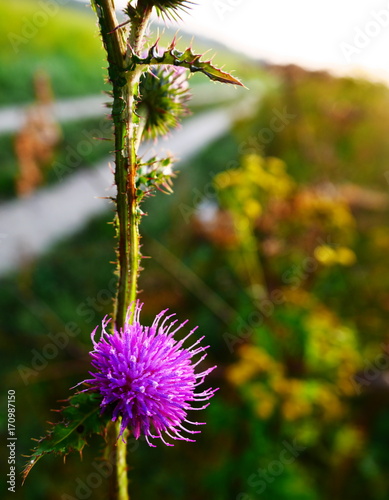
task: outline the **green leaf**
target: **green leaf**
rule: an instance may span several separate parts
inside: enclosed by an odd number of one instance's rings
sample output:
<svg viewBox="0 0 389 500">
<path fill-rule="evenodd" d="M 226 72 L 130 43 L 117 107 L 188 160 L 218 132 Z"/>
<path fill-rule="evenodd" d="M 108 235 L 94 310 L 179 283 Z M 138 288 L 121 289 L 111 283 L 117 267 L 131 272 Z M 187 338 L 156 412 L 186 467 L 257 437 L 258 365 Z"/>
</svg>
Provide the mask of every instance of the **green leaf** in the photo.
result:
<svg viewBox="0 0 389 500">
<path fill-rule="evenodd" d="M 45 455 L 52 453 L 66 455 L 73 451 L 77 451 L 81 453 L 89 437 L 93 434 L 98 434 L 103 435 L 107 424 L 110 419 L 108 415 L 105 416 L 100 414 L 100 408 L 101 396 L 96 393 L 78 393 L 66 400 L 70 404 L 57 410 L 62 416 L 62 420 L 56 424 L 48 431 L 44 437 L 38 440 L 38 444 L 34 449 L 23 471 L 23 483 L 35 463 Z"/>
<path fill-rule="evenodd" d="M 187 68 L 193 73 L 197 72 L 201 72 L 210 78 L 211 80 L 234 85 L 244 86 L 241 82 L 230 74 L 225 72 L 213 65 L 211 60 L 205 61 L 201 61 L 202 55 L 196 54 L 193 53 L 192 48 L 187 48 L 183 53 L 174 48 L 175 42 L 174 40 L 171 47 L 160 55 L 157 46 L 153 45 L 150 49 L 147 58 L 139 58 L 134 52 L 132 55 L 132 63 L 130 67 L 131 70 L 135 64 L 159 65 L 158 64 L 170 65 Z"/>
</svg>

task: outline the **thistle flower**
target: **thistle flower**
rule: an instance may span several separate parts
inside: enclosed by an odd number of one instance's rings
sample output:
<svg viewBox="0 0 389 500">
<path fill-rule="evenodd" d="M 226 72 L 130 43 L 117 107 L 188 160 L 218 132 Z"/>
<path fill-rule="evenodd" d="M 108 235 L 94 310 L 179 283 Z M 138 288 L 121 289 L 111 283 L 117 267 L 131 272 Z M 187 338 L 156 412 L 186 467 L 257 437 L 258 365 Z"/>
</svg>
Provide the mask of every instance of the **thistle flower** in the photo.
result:
<svg viewBox="0 0 389 500">
<path fill-rule="evenodd" d="M 150 327 L 141 325 L 139 318 L 142 306 L 138 301 L 132 324 L 127 320 L 122 331 L 111 334 L 105 331 L 110 319 L 104 318 L 102 325 L 102 333 L 99 341 L 95 341 L 96 327 L 91 336 L 95 348 L 91 353 L 93 367 L 97 372 L 90 372 L 93 378 L 86 380 L 92 386 L 85 390 L 98 391 L 103 397 L 101 404 L 102 412 L 109 407 L 113 410 L 112 420 L 122 417 L 119 438 L 128 426 L 137 440 L 143 434 L 149 445 L 155 447 L 148 438 L 160 438 L 167 446 L 174 446 L 164 440 L 163 433 L 174 440 L 194 441 L 181 433 L 195 434 L 201 431 L 187 429 L 184 424 L 203 425 L 203 423 L 188 421 L 187 410 L 201 410 L 210 404 L 195 408 L 191 404 L 209 400 L 217 389 L 209 388 L 201 392 L 195 393 L 196 387 L 202 384 L 206 375 L 216 367 L 209 368 L 199 373 L 195 373 L 195 367 L 206 357 L 205 353 L 196 362 L 191 361 L 198 354 L 203 353 L 208 348 L 199 345 L 204 336 L 196 340 L 190 348 L 183 348 L 184 342 L 195 332 L 195 327 L 184 339 L 177 341 L 173 337 L 188 321 L 176 326 L 177 320 L 170 320 L 175 314 L 166 315 L 167 309 L 158 314 Z"/>
</svg>

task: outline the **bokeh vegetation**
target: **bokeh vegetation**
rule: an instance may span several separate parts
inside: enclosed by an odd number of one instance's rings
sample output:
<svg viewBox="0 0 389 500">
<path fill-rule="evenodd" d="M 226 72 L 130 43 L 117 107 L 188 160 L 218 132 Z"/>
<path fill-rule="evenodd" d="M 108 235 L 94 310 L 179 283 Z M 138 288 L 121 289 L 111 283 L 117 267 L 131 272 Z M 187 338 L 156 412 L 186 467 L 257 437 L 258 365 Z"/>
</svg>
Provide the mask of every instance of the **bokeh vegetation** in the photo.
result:
<svg viewBox="0 0 389 500">
<path fill-rule="evenodd" d="M 146 257 L 141 283 L 146 321 L 166 306 L 200 329 L 210 344 L 209 356 L 219 365 L 211 383 L 221 388 L 204 415 L 207 423 L 196 444 L 179 443 L 173 448 L 150 449 L 145 442 L 131 443 L 129 457 L 132 498 L 163 499 L 270 500 L 387 500 L 389 492 L 389 393 L 388 389 L 389 357 L 387 326 L 389 295 L 388 169 L 389 91 L 385 86 L 351 78 L 338 78 L 293 67 L 268 67 L 268 79 L 277 82 L 261 100 L 252 118 L 237 119 L 234 129 L 186 164 L 180 163 L 173 196 L 158 194 L 144 205 L 142 250 Z M 87 371 L 91 331 L 111 309 L 114 283 L 112 214 L 108 213 L 68 240 L 56 244 L 45 257 L 26 263 L 20 271 L 0 279 L 0 323 L 2 399 L 10 387 L 17 390 L 18 453 L 29 453 L 30 437 L 44 434 L 44 421 L 57 418 L 48 409 L 55 408 Z M 95 471 L 102 443 L 97 440 L 85 451 L 82 462 L 78 456 L 69 456 L 65 465 L 59 457 L 50 457 L 35 467 L 23 488 L 19 486 L 13 498 L 74 498 Z M 73 323 L 76 333 L 52 360 L 42 361 L 42 368 L 28 372 L 50 342 Z M 105 499 L 104 482 L 90 490 L 90 498 Z M 264 70 L 251 67 L 251 77 L 261 79 Z M 76 143 L 79 123 L 69 134 Z M 49 34 L 64 43 L 52 25 Z M 92 77 L 97 92 L 101 74 Z M 74 53 L 72 43 L 64 53 Z M 18 471 L 26 459 L 19 457 Z M 35 51 L 39 61 L 45 52 Z M 98 156 L 85 160 L 92 165 Z M 86 52 L 93 43 L 85 41 Z"/>
</svg>

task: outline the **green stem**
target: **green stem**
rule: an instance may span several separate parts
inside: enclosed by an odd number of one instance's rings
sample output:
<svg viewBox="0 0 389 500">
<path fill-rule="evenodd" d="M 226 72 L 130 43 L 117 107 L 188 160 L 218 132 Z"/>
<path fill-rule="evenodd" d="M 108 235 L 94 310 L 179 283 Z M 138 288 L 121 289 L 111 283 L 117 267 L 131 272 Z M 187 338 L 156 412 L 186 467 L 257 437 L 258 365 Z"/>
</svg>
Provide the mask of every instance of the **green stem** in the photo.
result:
<svg viewBox="0 0 389 500">
<path fill-rule="evenodd" d="M 129 499 L 128 488 L 127 461 L 127 449 L 126 442 L 129 432 L 125 431 L 123 435 L 124 442 L 121 437 L 116 446 L 116 471 L 117 489 L 118 487 L 117 495 L 118 499 L 121 500 Z M 115 426 L 115 433 L 117 438 L 120 431 L 121 418 L 119 419 Z"/>
<path fill-rule="evenodd" d="M 144 116 L 140 115 L 138 124 L 136 137 L 135 146 L 136 150 L 138 150 L 143 138 L 143 134 L 145 129 L 146 123 L 146 119 Z"/>
<path fill-rule="evenodd" d="M 118 437 L 120 430 L 120 419 L 116 422 L 110 422 L 107 427 L 107 438 L 106 436 L 107 445 L 105 453 L 106 460 L 113 465 L 113 472 L 109 479 L 109 500 L 129 500 L 128 487 L 127 467 L 126 458 L 126 445 L 121 438 L 118 441 Z M 127 432 L 125 432 L 123 437 L 126 439 Z"/>
<path fill-rule="evenodd" d="M 124 327 L 129 307 L 132 316 L 134 312 L 137 293 L 137 283 L 140 267 L 140 237 L 139 230 L 140 214 L 136 190 L 137 150 L 139 143 L 137 136 L 138 117 L 135 113 L 137 91 L 142 69 L 137 67 L 132 71 L 127 71 L 127 42 L 131 45 L 133 51 L 138 54 L 142 48 L 145 30 L 152 10 L 148 9 L 133 21 L 129 38 L 126 42 L 123 29 L 117 29 L 118 23 L 115 13 L 113 0 L 92 0 L 99 22 L 102 39 L 107 52 L 109 77 L 113 87 L 113 101 L 112 116 L 114 124 L 115 148 L 115 182 L 117 187 L 116 206 L 117 210 L 116 223 L 118 242 L 117 252 L 118 258 L 118 285 L 115 306 L 115 327 L 118 332 Z M 111 484 L 111 499 L 129 500 L 126 455 L 126 445 L 121 439 L 117 440 L 120 430 L 120 422 L 116 422 L 110 430 L 111 436 L 107 445 L 109 455 L 114 453 L 116 483 Z M 116 440 L 111 438 L 116 434 Z"/>
</svg>

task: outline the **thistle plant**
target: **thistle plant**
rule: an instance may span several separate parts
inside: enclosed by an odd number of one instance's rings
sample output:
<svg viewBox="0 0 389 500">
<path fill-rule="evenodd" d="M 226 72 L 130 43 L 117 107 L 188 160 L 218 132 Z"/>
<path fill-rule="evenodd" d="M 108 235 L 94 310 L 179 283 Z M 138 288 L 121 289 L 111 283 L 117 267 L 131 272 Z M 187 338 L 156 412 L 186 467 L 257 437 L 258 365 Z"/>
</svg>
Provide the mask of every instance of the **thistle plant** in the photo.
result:
<svg viewBox="0 0 389 500">
<path fill-rule="evenodd" d="M 208 400 L 216 390 L 208 389 L 199 393 L 195 393 L 196 388 L 215 367 L 196 374 L 194 368 L 205 358 L 204 347 L 199 346 L 202 338 L 198 339 L 190 348 L 182 348 L 184 341 L 194 334 L 195 328 L 181 341 L 174 340 L 174 334 L 186 324 L 183 323 L 173 330 L 176 320 L 167 323 L 174 314 L 165 317 L 166 309 L 158 314 L 150 327 L 145 327 L 140 324 L 139 315 L 142 308 L 138 302 L 132 323 L 127 322 L 121 332 L 108 333 L 105 328 L 110 320 L 103 321 L 103 333 L 99 341 L 95 343 L 93 335 L 94 350 L 91 354 L 93 367 L 97 370 L 85 383 L 92 385 L 84 391 L 95 390 L 103 396 L 101 403 L 102 410 L 113 407 L 112 419 L 116 420 L 121 417 L 119 438 L 130 427 L 136 439 L 143 435 L 150 446 L 156 446 L 150 442 L 149 438 L 159 438 L 168 446 L 172 445 L 165 441 L 162 432 L 172 439 L 193 441 L 189 438 L 181 435 L 183 431 L 190 434 L 194 434 L 200 431 L 186 429 L 183 424 L 202 425 L 197 422 L 193 423 L 187 420 L 187 410 L 197 410 L 209 406 L 191 407 L 190 403 Z M 198 354 L 203 354 L 196 363 L 192 363 L 192 358 Z"/>
<path fill-rule="evenodd" d="M 38 443 L 24 472 L 24 478 L 40 458 L 49 453 L 65 455 L 74 450 L 81 452 L 84 446 L 93 434 L 102 434 L 107 442 L 105 457 L 113 463 L 114 473 L 110 486 L 110 499 L 128 500 L 126 442 L 130 433 L 137 439 L 142 435 L 151 447 L 158 441 L 171 446 L 175 440 L 192 441 L 200 423 L 188 420 L 188 412 L 204 408 L 215 392 L 213 388 L 197 389 L 214 367 L 196 371 L 196 367 L 204 360 L 206 348 L 200 344 L 203 338 L 197 338 L 196 329 L 189 330 L 181 341 L 173 337 L 180 330 L 185 328 L 186 322 L 178 325 L 173 314 L 167 314 L 167 309 L 158 314 L 151 326 L 141 325 L 140 314 L 142 306 L 137 297 L 137 285 L 141 259 L 139 226 L 142 214 L 141 202 L 156 189 L 171 192 L 173 174 L 171 157 L 145 160 L 137 153 L 143 139 L 160 137 L 177 125 L 180 118 L 187 113 L 188 85 L 187 80 L 191 73 L 200 72 L 215 82 L 241 85 L 239 80 L 219 69 L 189 48 L 178 50 L 175 38 L 166 50 L 147 33 L 151 15 L 154 10 L 160 17 L 178 19 L 181 12 L 189 9 L 192 2 L 183 0 L 147 0 L 129 1 L 124 11 L 128 19 L 120 25 L 117 20 L 113 0 L 92 0 L 92 6 L 97 16 L 102 41 L 107 55 L 109 80 L 112 86 L 112 118 L 114 129 L 115 181 L 117 192 L 114 202 L 116 209 L 114 221 L 117 240 L 117 290 L 112 318 L 103 318 L 102 333 L 92 332 L 91 375 L 77 385 L 76 391 L 61 410 L 62 418 Z M 187 348 L 190 337 L 192 345 Z"/>
</svg>

